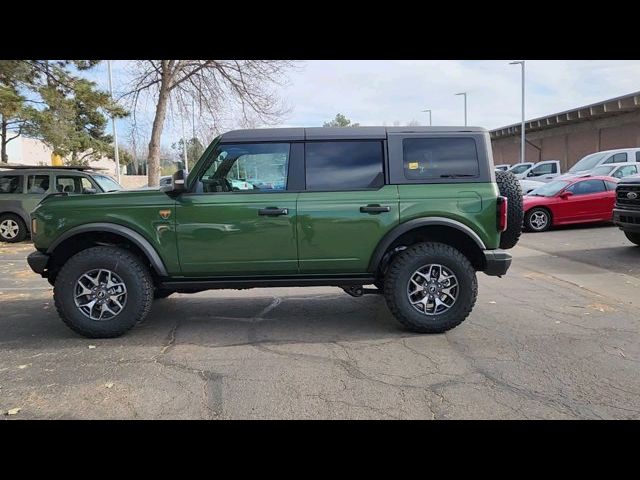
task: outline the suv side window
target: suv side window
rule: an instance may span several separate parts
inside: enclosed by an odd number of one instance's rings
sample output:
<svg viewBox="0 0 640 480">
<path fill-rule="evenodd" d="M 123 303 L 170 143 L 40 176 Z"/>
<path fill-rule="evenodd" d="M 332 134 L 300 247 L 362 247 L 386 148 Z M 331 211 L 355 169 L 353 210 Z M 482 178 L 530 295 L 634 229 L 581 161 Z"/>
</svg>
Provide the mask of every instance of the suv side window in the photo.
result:
<svg viewBox="0 0 640 480">
<path fill-rule="evenodd" d="M 29 175 L 27 179 L 27 194 L 41 194 L 46 193 L 49 189 L 49 175 Z"/>
<path fill-rule="evenodd" d="M 613 175 L 614 177 L 619 178 L 620 178 L 635 174 L 637 173 L 637 169 L 636 165 L 630 164 L 632 165 L 623 166 L 618 169 Z"/>
<path fill-rule="evenodd" d="M 0 194 L 17 194 L 23 192 L 23 177 L 20 175 L 6 175 L 4 176 L 0 176 Z"/>
<path fill-rule="evenodd" d="M 384 185 L 383 162 L 383 145 L 381 141 L 318 141 L 305 143 L 306 191 L 342 191 L 380 188 Z"/>
<path fill-rule="evenodd" d="M 532 175 L 530 176 L 537 176 L 550 174 L 557 173 L 556 168 L 556 164 L 554 163 L 547 163 L 549 164 L 544 164 L 534 167 L 531 171 Z"/>
<path fill-rule="evenodd" d="M 479 176 L 478 154 L 475 140 L 471 138 L 451 138 L 444 137 L 440 138 L 404 138 L 403 143 L 403 154 L 404 174 L 406 179 L 413 180 L 466 177 L 475 177 Z"/>
<path fill-rule="evenodd" d="M 223 144 L 219 145 L 208 160 L 209 164 L 196 183 L 196 193 L 249 192 L 255 193 L 281 191 L 286 190 L 290 149 L 290 143 L 248 143 L 246 144 Z"/>
<path fill-rule="evenodd" d="M 636 162 L 640 162 L 640 151 L 636 151 L 635 154 L 635 156 Z"/>
<path fill-rule="evenodd" d="M 626 162 L 627 162 L 627 154 L 628 153 L 624 152 L 622 153 L 618 153 L 613 155 L 606 160 L 603 164 L 613 163 Z"/>
<path fill-rule="evenodd" d="M 571 191 L 575 195 L 582 195 L 587 194 L 600 193 L 606 191 L 605 185 L 602 180 L 586 180 L 574 184 L 567 188 L 567 191 Z"/>
</svg>

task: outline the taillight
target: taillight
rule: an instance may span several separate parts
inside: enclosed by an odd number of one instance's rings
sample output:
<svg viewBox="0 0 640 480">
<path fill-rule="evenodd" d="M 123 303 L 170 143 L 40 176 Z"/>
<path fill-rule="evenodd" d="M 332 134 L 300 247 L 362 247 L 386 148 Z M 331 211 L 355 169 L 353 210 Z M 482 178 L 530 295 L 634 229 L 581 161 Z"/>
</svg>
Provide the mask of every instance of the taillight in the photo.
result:
<svg viewBox="0 0 640 480">
<path fill-rule="evenodd" d="M 508 201 L 507 197 L 499 196 L 497 200 L 497 224 L 499 232 L 504 232 L 507 228 L 507 221 Z"/>
</svg>

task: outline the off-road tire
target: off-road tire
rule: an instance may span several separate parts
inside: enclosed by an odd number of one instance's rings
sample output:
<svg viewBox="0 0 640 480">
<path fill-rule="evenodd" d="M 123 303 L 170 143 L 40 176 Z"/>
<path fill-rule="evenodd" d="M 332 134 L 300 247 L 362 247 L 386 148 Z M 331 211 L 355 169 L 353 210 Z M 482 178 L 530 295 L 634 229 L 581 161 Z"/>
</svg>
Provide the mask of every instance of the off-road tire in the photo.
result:
<svg viewBox="0 0 640 480">
<path fill-rule="evenodd" d="M 496 171 L 495 174 L 498 187 L 500 194 L 508 199 L 507 217 L 507 229 L 501 233 L 500 241 L 499 245 L 501 249 L 509 249 L 514 247 L 517 243 L 521 235 L 523 222 L 523 208 L 522 191 L 520 183 L 512 172 Z"/>
<path fill-rule="evenodd" d="M 54 296 L 55 306 L 60 316 L 67 326 L 80 335 L 90 338 L 111 338 L 121 336 L 146 317 L 151 308 L 153 298 L 154 284 L 149 270 L 136 255 L 122 248 L 105 246 L 98 246 L 89 248 L 78 253 L 68 260 L 57 275 L 54 288 Z M 74 300 L 74 294 L 76 283 L 83 274 L 91 270 L 101 268 L 108 269 L 120 277 L 127 289 L 127 300 L 122 311 L 109 320 L 98 321 L 88 318 L 76 306 Z"/>
<path fill-rule="evenodd" d="M 420 333 L 442 333 L 456 327 L 469 315 L 476 301 L 478 287 L 476 273 L 470 261 L 458 250 L 448 245 L 434 242 L 426 242 L 412 245 L 397 255 L 393 260 L 385 276 L 384 294 L 389 309 L 399 322 L 409 330 Z M 460 285 L 458 297 L 450 309 L 438 315 L 428 316 L 418 311 L 410 304 L 407 292 L 407 285 L 412 274 L 421 267 L 432 263 L 442 265 L 451 270 L 456 276 Z"/>
<path fill-rule="evenodd" d="M 524 223 L 524 227 L 527 231 L 532 232 L 543 232 L 548 230 L 551 226 L 552 220 L 551 213 L 546 209 L 542 207 L 535 207 L 526 212 Z M 540 212 L 544 213 L 547 217 L 547 221 L 546 225 L 542 228 L 538 228 L 534 226 L 530 223 L 531 218 L 536 212 Z"/>
<path fill-rule="evenodd" d="M 17 215 L 13 214 L 2 214 L 0 217 L 0 224 L 6 221 L 11 221 L 15 223 L 18 227 L 18 231 L 15 237 L 10 238 L 3 235 L 0 229 L 0 241 L 10 243 L 15 243 L 20 242 L 26 239 L 28 232 L 27 227 L 21 217 Z"/>
<path fill-rule="evenodd" d="M 636 245 L 640 246 L 640 233 L 633 232 L 629 232 L 625 231 L 624 233 L 628 240 Z"/>
<path fill-rule="evenodd" d="M 157 300 L 160 299 L 164 299 L 175 293 L 174 291 L 170 290 L 159 289 L 155 289 L 153 294 L 153 298 Z"/>
</svg>

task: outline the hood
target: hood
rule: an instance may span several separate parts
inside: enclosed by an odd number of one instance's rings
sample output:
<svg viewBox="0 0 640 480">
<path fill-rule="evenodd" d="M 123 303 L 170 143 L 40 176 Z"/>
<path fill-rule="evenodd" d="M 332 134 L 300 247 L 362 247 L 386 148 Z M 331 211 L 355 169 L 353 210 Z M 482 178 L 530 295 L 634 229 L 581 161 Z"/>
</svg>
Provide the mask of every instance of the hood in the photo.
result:
<svg viewBox="0 0 640 480">
<path fill-rule="evenodd" d="M 87 194 L 73 194 L 67 195 L 58 193 L 49 195 L 42 199 L 37 208 L 44 206 L 48 207 L 79 208 L 100 208 L 130 206 L 148 204 L 169 204 L 174 202 L 165 193 L 158 190 L 123 190 L 105 193 Z"/>
<path fill-rule="evenodd" d="M 618 185 L 625 184 L 629 184 L 636 185 L 640 184 L 640 175 L 636 176 L 632 176 L 624 177 L 619 181 Z"/>
<path fill-rule="evenodd" d="M 523 195 L 523 208 L 525 211 L 535 206 L 548 204 L 554 197 L 535 196 L 527 195 Z"/>
</svg>

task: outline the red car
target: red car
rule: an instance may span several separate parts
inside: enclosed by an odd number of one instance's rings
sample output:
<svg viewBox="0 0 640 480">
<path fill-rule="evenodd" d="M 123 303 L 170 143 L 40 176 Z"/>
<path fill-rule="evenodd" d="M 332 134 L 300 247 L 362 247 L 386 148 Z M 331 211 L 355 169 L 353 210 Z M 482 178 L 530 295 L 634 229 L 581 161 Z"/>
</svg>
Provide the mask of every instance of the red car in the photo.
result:
<svg viewBox="0 0 640 480">
<path fill-rule="evenodd" d="M 593 177 L 571 178 L 553 181 L 533 190 L 527 195 L 523 197 L 524 221 L 524 228 L 530 231 L 539 232 L 547 230 L 552 226 L 570 224 L 612 221 L 612 213 L 615 201 L 615 190 L 618 179 L 606 176 L 595 176 Z"/>
</svg>

